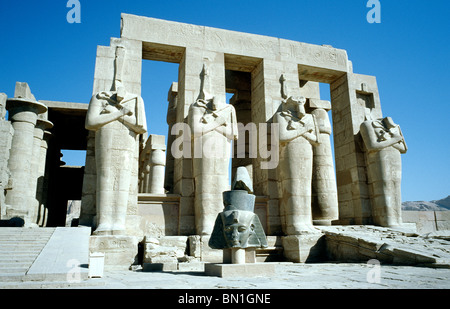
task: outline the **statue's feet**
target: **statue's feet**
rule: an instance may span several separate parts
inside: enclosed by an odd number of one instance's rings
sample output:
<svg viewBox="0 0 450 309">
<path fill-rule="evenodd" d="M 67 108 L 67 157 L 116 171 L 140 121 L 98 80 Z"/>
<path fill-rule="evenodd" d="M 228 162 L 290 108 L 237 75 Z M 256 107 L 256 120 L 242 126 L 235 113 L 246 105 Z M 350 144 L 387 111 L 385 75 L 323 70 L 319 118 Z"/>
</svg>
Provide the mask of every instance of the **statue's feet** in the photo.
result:
<svg viewBox="0 0 450 309">
<path fill-rule="evenodd" d="M 313 234 L 317 234 L 322 232 L 317 228 L 316 228 L 311 224 L 297 224 L 288 228 L 287 234 L 290 235 L 296 235 Z"/>
<path fill-rule="evenodd" d="M 122 235 L 126 235 L 126 231 L 125 227 L 119 226 L 114 226 L 112 231 L 112 235 L 117 235 L 115 236 Z"/>
<path fill-rule="evenodd" d="M 93 235 L 99 236 L 103 236 L 112 235 L 112 227 L 110 225 L 104 224 L 100 224 L 97 228 L 93 233 Z"/>
</svg>

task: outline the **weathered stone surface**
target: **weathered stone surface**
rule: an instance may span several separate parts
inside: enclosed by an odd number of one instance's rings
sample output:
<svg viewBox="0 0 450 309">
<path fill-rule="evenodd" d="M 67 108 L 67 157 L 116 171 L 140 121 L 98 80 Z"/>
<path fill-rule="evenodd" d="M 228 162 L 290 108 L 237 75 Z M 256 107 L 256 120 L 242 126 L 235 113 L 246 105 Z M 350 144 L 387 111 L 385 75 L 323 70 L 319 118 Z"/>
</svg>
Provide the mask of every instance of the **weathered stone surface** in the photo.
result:
<svg viewBox="0 0 450 309">
<path fill-rule="evenodd" d="M 165 156 L 166 149 L 165 140 L 165 136 L 159 135 L 150 135 L 147 140 L 144 149 L 140 152 L 139 159 L 139 175 L 141 175 L 139 183 L 139 193 L 161 194 L 165 194 L 164 184 L 165 170 L 166 154 Z"/>
<path fill-rule="evenodd" d="M 5 93 L 0 93 L 0 120 L 5 120 L 6 112 L 7 112 L 6 108 L 6 104 L 7 96 Z"/>
<path fill-rule="evenodd" d="M 325 259 L 325 250 L 324 235 L 320 233 L 305 233 L 301 235 L 294 235 L 286 236 L 282 237 L 283 251 L 284 255 L 288 261 L 298 263 L 313 262 L 317 262 Z"/>
<path fill-rule="evenodd" d="M 399 126 L 393 122 L 389 116 L 381 119 L 368 119 L 361 124 L 361 135 L 364 142 L 366 154 L 368 180 L 370 188 L 370 195 L 372 207 L 372 214 L 375 224 L 383 226 L 398 226 L 402 225 L 401 212 L 401 154 L 406 153 L 407 148 L 403 134 Z"/>
<path fill-rule="evenodd" d="M 122 82 L 125 76 L 124 66 L 130 58 L 126 56 L 126 49 L 122 46 L 117 46 L 115 51 L 114 68 L 114 81 L 110 91 L 106 88 L 93 95 L 86 116 L 86 129 L 95 131 L 95 150 L 97 177 L 96 188 L 97 225 L 94 233 L 100 235 L 125 234 L 126 228 L 125 222 L 127 213 L 133 212 L 132 209 L 137 207 L 137 186 L 132 173 L 137 169 L 138 159 L 139 135 L 147 132 L 143 99 L 138 95 L 128 92 Z"/>
<path fill-rule="evenodd" d="M 338 226 L 334 227 L 320 227 L 325 234 L 326 250 L 328 257 L 332 260 L 351 262 L 356 262 L 367 261 L 371 259 L 376 259 L 383 263 L 391 263 L 403 265 L 423 265 L 433 267 L 450 267 L 450 254 L 448 237 L 428 234 L 421 236 L 415 233 L 393 229 L 371 226 Z"/>
<path fill-rule="evenodd" d="M 138 240 L 136 237 L 126 236 L 90 236 L 89 251 L 92 253 L 100 252 L 105 254 L 105 269 L 129 269 L 130 266 L 136 262 L 138 251 Z"/>
<path fill-rule="evenodd" d="M 261 277 L 270 277 L 275 275 L 275 270 L 276 264 L 270 263 L 254 263 L 252 264 L 205 264 L 205 274 L 208 276 L 216 276 L 224 278 L 238 278 Z"/>
<path fill-rule="evenodd" d="M 314 230 L 312 220 L 311 198 L 312 194 L 313 158 L 313 144 L 317 144 L 320 133 L 314 116 L 306 113 L 305 108 L 306 98 L 290 96 L 287 89 L 284 73 L 281 77 L 282 94 L 283 99 L 280 111 L 275 114 L 274 119 L 274 123 L 279 125 L 280 159 L 280 163 L 278 169 L 278 177 L 281 183 L 280 214 L 283 230 L 286 235 L 298 235 L 304 232 L 310 232 Z M 292 168 L 297 166 L 302 168 Z"/>
<path fill-rule="evenodd" d="M 163 264 L 170 263 L 178 263 L 178 261 L 183 260 L 187 254 L 188 236 L 166 236 L 161 238 L 147 237 L 145 238 L 144 247 L 144 256 L 143 263 L 159 263 Z"/>
</svg>

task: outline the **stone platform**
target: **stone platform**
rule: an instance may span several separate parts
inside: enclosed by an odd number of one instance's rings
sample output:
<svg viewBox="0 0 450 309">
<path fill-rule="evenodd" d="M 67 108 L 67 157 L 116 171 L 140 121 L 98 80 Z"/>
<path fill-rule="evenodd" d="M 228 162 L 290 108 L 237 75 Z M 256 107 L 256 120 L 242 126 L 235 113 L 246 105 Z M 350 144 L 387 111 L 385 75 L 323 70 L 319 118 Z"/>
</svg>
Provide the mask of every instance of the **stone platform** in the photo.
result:
<svg viewBox="0 0 450 309">
<path fill-rule="evenodd" d="M 254 263 L 252 264 L 205 264 L 205 275 L 210 276 L 215 276 L 223 278 L 246 277 L 246 278 L 261 277 L 269 277 L 275 275 L 276 271 L 276 264 L 280 263 Z"/>
</svg>

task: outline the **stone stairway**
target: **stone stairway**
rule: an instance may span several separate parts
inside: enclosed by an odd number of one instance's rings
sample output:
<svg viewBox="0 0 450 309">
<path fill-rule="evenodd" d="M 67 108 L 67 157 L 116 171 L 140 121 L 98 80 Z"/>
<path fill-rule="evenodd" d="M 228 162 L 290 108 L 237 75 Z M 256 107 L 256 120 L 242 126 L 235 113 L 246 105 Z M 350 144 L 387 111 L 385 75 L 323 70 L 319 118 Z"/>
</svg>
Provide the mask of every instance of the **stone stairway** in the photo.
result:
<svg viewBox="0 0 450 309">
<path fill-rule="evenodd" d="M 17 281 L 21 281 L 43 249 L 55 231 L 55 228 L 37 228 L 33 229 L 29 228 L 9 228 L 5 227 L 0 229 L 0 282 Z"/>
<path fill-rule="evenodd" d="M 90 229 L 82 228 L 69 228 L 59 227 L 57 228 L 0 228 L 0 289 L 13 289 L 74 288 L 87 288 L 105 285 L 101 282 L 88 279 L 88 248 Z"/>
</svg>

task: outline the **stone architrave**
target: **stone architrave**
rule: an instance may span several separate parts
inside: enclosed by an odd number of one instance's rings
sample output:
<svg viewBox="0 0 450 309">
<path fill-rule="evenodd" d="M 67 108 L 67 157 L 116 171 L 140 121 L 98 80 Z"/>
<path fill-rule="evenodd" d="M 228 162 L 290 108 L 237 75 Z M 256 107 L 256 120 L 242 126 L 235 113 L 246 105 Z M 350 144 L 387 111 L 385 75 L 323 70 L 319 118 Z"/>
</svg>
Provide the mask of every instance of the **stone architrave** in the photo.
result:
<svg viewBox="0 0 450 309">
<path fill-rule="evenodd" d="M 37 209 L 36 208 L 36 184 L 32 161 L 33 153 L 33 148 L 34 132 L 39 114 L 47 112 L 47 106 L 37 101 L 31 92 L 27 83 L 16 82 L 14 98 L 7 99 L 7 108 L 14 132 L 14 136 L 12 140 L 8 165 L 9 170 L 11 174 L 12 186 L 11 190 L 7 191 L 5 202 L 8 206 L 6 210 L 6 219 L 17 217 L 23 218 L 26 227 L 36 227 L 37 225 L 35 221 Z"/>
<path fill-rule="evenodd" d="M 314 115 L 305 113 L 305 107 L 306 99 L 303 97 L 288 97 L 283 84 L 282 96 L 284 97 L 281 106 L 281 110 L 274 115 L 274 123 L 279 124 L 280 162 L 278 170 L 281 186 L 280 214 L 283 232 L 287 235 L 298 235 L 304 233 L 316 232 L 312 221 L 311 194 L 313 163 L 313 146 L 319 143 L 319 129 Z M 284 85 L 284 79 L 282 75 L 281 81 Z"/>
<path fill-rule="evenodd" d="M 312 210 L 313 214 L 313 221 L 315 225 L 331 225 L 331 221 L 339 219 L 339 211 L 336 180 L 330 136 L 332 132 L 332 129 L 328 113 L 331 108 L 330 102 L 316 99 L 309 99 L 309 108 L 312 109 L 311 113 L 315 118 L 318 124 L 320 135 L 319 137 L 320 143 L 313 145 L 313 173 L 312 184 L 313 206 Z"/>
<path fill-rule="evenodd" d="M 402 225 L 401 212 L 401 154 L 407 153 L 407 146 L 403 135 L 399 125 L 395 124 L 390 116 L 373 120 L 367 120 L 361 124 L 360 131 L 365 146 L 368 178 L 370 188 L 372 213 L 374 224 L 387 227 L 397 227 Z"/>
<path fill-rule="evenodd" d="M 229 188 L 229 164 L 231 156 L 231 140 L 237 140 L 238 134 L 236 115 L 234 107 L 210 95 L 207 89 L 210 84 L 206 65 L 204 65 L 201 75 L 202 81 L 200 95 L 196 102 L 190 106 L 188 116 L 188 125 L 190 126 L 192 134 L 193 164 L 193 174 L 195 181 L 195 197 L 194 202 L 196 233 L 199 235 L 210 235 L 212 231 L 217 214 L 222 211 L 221 194 Z"/>
<path fill-rule="evenodd" d="M 132 173 L 134 166 L 138 164 L 136 151 L 138 151 L 139 135 L 146 132 L 145 112 L 143 99 L 139 96 L 128 92 L 122 84 L 122 73 L 126 52 L 125 47 L 119 46 L 116 48 L 115 63 L 115 74 L 114 83 L 111 91 L 104 91 L 94 94 L 90 102 L 86 118 L 86 129 L 95 131 L 95 152 L 97 175 L 96 205 L 97 209 L 97 227 L 94 234 L 99 235 L 119 235 L 125 233 L 125 223 L 129 198 Z"/>
</svg>

